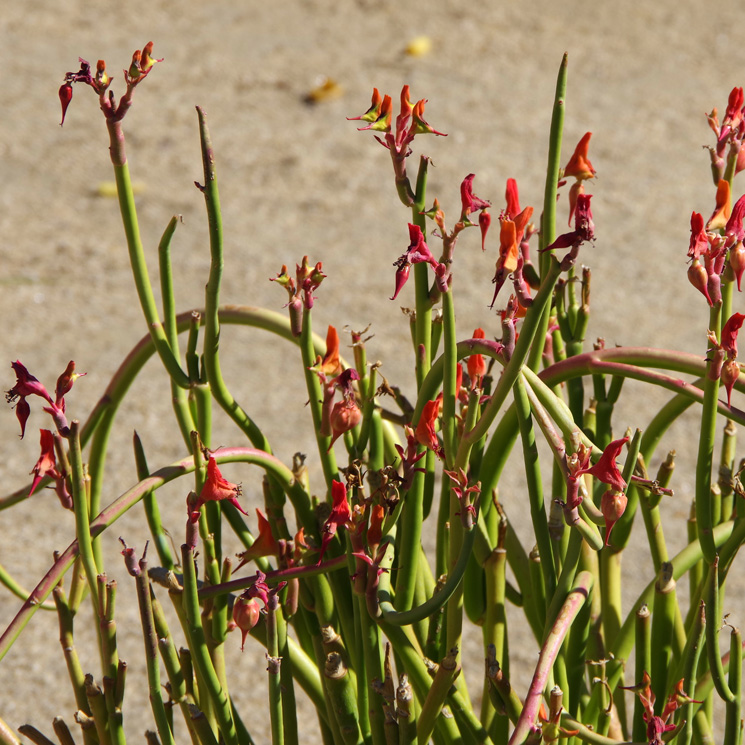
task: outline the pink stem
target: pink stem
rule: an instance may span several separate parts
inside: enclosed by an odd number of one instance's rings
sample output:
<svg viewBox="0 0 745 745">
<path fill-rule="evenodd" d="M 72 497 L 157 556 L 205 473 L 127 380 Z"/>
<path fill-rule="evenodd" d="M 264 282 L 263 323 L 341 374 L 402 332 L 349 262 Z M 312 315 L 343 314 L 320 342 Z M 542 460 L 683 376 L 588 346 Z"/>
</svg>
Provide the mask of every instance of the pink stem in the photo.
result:
<svg viewBox="0 0 745 745">
<path fill-rule="evenodd" d="M 593 583 L 593 578 L 590 572 L 584 571 L 578 574 L 573 588 L 569 593 L 542 647 L 534 675 L 519 719 L 508 745 L 522 745 L 534 727 L 539 712 L 542 695 L 550 672 L 563 641 L 580 609 L 587 599 Z"/>
</svg>

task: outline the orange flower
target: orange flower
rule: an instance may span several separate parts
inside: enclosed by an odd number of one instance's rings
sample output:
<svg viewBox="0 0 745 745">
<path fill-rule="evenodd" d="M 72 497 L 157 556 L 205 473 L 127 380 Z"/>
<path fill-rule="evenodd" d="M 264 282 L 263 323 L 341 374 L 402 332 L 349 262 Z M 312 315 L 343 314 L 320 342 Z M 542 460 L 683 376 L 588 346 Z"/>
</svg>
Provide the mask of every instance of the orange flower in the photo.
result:
<svg viewBox="0 0 745 745">
<path fill-rule="evenodd" d="M 435 428 L 436 421 L 439 414 L 440 400 L 430 400 L 425 404 L 419 421 L 415 431 L 415 436 L 417 441 L 431 450 L 440 458 L 444 458 L 444 451 L 438 440 Z"/>
<path fill-rule="evenodd" d="M 483 377 L 486 373 L 486 364 L 483 355 L 479 354 L 473 354 L 468 357 L 467 365 L 469 376 L 471 380 L 471 384 L 472 390 L 481 386 Z M 485 339 L 485 332 L 481 327 L 474 330 L 472 339 Z"/>
<path fill-rule="evenodd" d="M 592 135 L 592 132 L 587 132 L 581 139 L 576 147 L 574 152 L 563 171 L 563 177 L 568 178 L 573 177 L 579 180 L 583 180 L 592 178 L 597 174 L 588 157 L 589 142 Z"/>
<path fill-rule="evenodd" d="M 317 372 L 322 373 L 328 377 L 336 377 L 342 370 L 339 351 L 339 338 L 338 333 L 334 326 L 329 325 L 326 338 L 326 353 L 322 361 L 318 357 L 316 364 L 313 369 Z"/>
<path fill-rule="evenodd" d="M 731 189 L 728 181 L 721 179 L 718 184 L 716 196 L 716 205 L 714 210 L 706 225 L 706 230 L 716 230 L 725 228 L 732 211 L 731 198 Z"/>
<path fill-rule="evenodd" d="M 270 523 L 258 507 L 256 510 L 258 521 L 258 536 L 250 547 L 245 551 L 239 554 L 240 562 L 236 570 L 255 558 L 269 556 L 277 556 L 279 552 L 279 548 L 277 542 L 272 535 Z"/>
</svg>

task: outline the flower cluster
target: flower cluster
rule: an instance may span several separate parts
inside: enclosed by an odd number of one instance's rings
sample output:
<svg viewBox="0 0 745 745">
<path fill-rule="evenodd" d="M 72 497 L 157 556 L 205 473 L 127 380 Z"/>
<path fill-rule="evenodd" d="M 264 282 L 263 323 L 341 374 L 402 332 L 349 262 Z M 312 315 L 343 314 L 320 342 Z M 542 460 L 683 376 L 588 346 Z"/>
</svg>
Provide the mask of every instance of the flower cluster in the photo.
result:
<svg viewBox="0 0 745 745">
<path fill-rule="evenodd" d="M 296 265 L 296 275 L 294 279 L 288 274 L 287 266 L 283 265 L 279 274 L 269 279 L 286 288 L 289 296 L 289 300 L 285 307 L 289 307 L 292 332 L 295 337 L 300 336 L 302 328 L 302 319 L 303 309 L 312 309 L 315 298 L 313 294 L 326 276 L 322 270 L 322 262 L 318 262 L 314 265 L 310 264 L 306 255 L 300 265 Z"/>
<path fill-rule="evenodd" d="M 720 124 L 716 107 L 707 116 L 709 124 L 716 137 L 716 145 L 708 148 L 711 158 L 712 173 L 715 185 L 724 178 L 726 170 L 734 175 L 745 168 L 745 150 L 742 145 L 745 140 L 745 95 L 742 87 L 734 87 L 730 93 L 724 118 Z"/>
<path fill-rule="evenodd" d="M 354 368 L 343 370 L 340 360 L 338 334 L 335 327 L 330 325 L 327 332 L 326 345 L 326 353 L 323 359 L 319 358 L 311 369 L 319 378 L 323 387 L 322 419 L 320 430 L 322 435 L 332 437 L 328 450 L 338 438 L 358 425 L 363 417 L 357 401 L 353 383 L 361 378 Z M 334 402 L 337 390 L 343 396 L 340 401 Z"/>
<path fill-rule="evenodd" d="M 60 127 L 64 124 L 65 116 L 73 95 L 72 83 L 83 83 L 89 85 L 102 99 L 113 79 L 106 71 L 106 64 L 104 60 L 97 60 L 95 73 L 92 72 L 91 64 L 83 58 L 79 58 L 80 70 L 66 73 L 62 85 L 59 90 L 59 96 L 62 108 L 62 116 Z M 163 61 L 152 56 L 153 42 L 149 41 L 141 50 L 134 50 L 130 67 L 123 73 L 128 92 L 148 75 L 155 63 Z M 112 102 L 108 102 L 103 112 L 107 115 L 115 115 L 114 107 Z"/>
<path fill-rule="evenodd" d="M 30 414 L 30 406 L 26 399 L 28 396 L 35 395 L 45 400 L 49 404 L 42 409 L 52 417 L 59 432 L 62 436 L 67 436 L 69 432 L 69 427 L 65 414 L 65 395 L 70 391 L 75 380 L 85 374 L 75 373 L 75 361 L 70 361 L 67 367 L 57 380 L 54 400 L 42 383 L 30 373 L 20 361 L 10 363 L 16 375 L 16 385 L 6 392 L 6 401 L 10 403 L 15 402 L 16 415 L 21 427 L 21 439 L 24 435 L 26 423 Z"/>
<path fill-rule="evenodd" d="M 393 153 L 406 158 L 410 152 L 410 145 L 416 135 L 429 133 L 441 136 L 447 135 L 434 129 L 423 117 L 426 99 L 422 99 L 413 104 L 410 100 L 410 90 L 408 85 L 404 85 L 400 95 L 400 110 L 395 122 L 395 133 L 391 129 L 393 106 L 391 96 L 386 94 L 383 98 L 378 90 L 374 88 L 370 107 L 362 116 L 347 118 L 351 121 L 361 121 L 370 122 L 367 126 L 359 128 L 359 131 L 370 130 L 385 133 L 382 139 L 376 135 L 376 139 Z"/>
<path fill-rule="evenodd" d="M 270 587 L 266 582 L 266 575 L 257 569 L 255 583 L 243 593 L 235 602 L 233 608 L 233 628 L 238 627 L 241 631 L 242 637 L 241 650 L 243 650 L 248 633 L 258 623 L 262 610 L 259 601 L 263 604 L 264 612 L 269 605 L 278 602 L 277 596 L 287 583 L 283 581 L 278 583 L 275 587 Z"/>
<path fill-rule="evenodd" d="M 530 260 L 529 251 L 529 242 L 536 229 L 530 221 L 534 210 L 530 205 L 521 211 L 517 182 L 513 179 L 508 179 L 506 187 L 506 208 L 500 215 L 500 245 L 495 274 L 491 282 L 496 285 L 490 307 L 493 307 L 500 290 L 508 276 L 512 277 L 515 294 L 522 309 L 527 309 L 532 302 L 529 288 L 538 286 L 538 278 Z"/>
<path fill-rule="evenodd" d="M 551 250 L 559 248 L 569 248 L 570 250 L 561 260 L 562 271 L 566 271 L 575 264 L 580 247 L 583 243 L 593 241 L 595 237 L 594 225 L 590 203 L 592 196 L 585 193 L 584 182 L 595 177 L 596 173 L 588 157 L 589 142 L 592 133 L 588 132 L 581 139 L 567 165 L 563 170 L 563 178 L 573 177 L 575 181 L 570 189 L 569 198 L 569 225 L 574 217 L 575 229 L 557 237 L 550 245 L 546 246 L 543 250 Z M 566 183 L 562 180 L 559 185 Z"/>
<path fill-rule="evenodd" d="M 731 207 L 730 187 L 728 181 L 722 180 L 718 184 L 715 208 L 709 220 L 705 222 L 702 215 L 694 211 L 691 216 L 691 234 L 689 242 L 688 257 L 691 263 L 688 272 L 688 278 L 692 285 L 702 293 L 710 306 L 718 305 L 722 301 L 721 285 L 723 272 L 729 266 L 734 274 L 739 290 L 743 273 L 745 269 L 745 258 L 743 218 L 745 218 L 745 195 L 740 198 L 735 205 Z"/>
<path fill-rule="evenodd" d="M 634 686 L 621 686 L 621 688 L 634 691 L 642 704 L 643 712 L 643 719 L 647 726 L 647 736 L 649 745 L 660 745 L 672 738 L 662 736 L 674 730 L 679 726 L 670 721 L 674 712 L 681 706 L 693 703 L 699 704 L 702 702 L 693 700 L 683 689 L 684 680 L 680 679 L 676 685 L 674 691 L 669 697 L 660 715 L 656 715 L 654 709 L 656 697 L 651 687 L 651 680 L 649 675 L 645 670 L 642 682 Z"/>
<path fill-rule="evenodd" d="M 708 334 L 710 344 L 708 360 L 712 363 L 709 367 L 708 374 L 712 380 L 720 379 L 726 390 L 728 405 L 731 405 L 731 393 L 740 373 L 740 365 L 736 362 L 737 354 L 737 336 L 745 318 L 744 314 L 734 313 L 726 322 L 722 328 L 721 340 L 717 340 L 715 333 L 711 329 Z"/>
<path fill-rule="evenodd" d="M 567 491 L 566 502 L 562 503 L 564 509 L 566 522 L 570 525 L 579 519 L 578 509 L 583 500 L 580 490 L 581 485 L 580 477 L 585 474 L 590 474 L 610 487 L 602 496 L 600 505 L 606 526 L 605 544 L 609 545 L 610 534 L 614 524 L 624 513 L 628 500 L 625 493 L 626 483 L 616 464 L 616 459 L 629 438 L 625 437 L 611 442 L 604 450 L 600 458 L 595 465 L 590 465 L 591 450 L 580 444 L 576 452 L 566 457 L 566 469 Z"/>
</svg>

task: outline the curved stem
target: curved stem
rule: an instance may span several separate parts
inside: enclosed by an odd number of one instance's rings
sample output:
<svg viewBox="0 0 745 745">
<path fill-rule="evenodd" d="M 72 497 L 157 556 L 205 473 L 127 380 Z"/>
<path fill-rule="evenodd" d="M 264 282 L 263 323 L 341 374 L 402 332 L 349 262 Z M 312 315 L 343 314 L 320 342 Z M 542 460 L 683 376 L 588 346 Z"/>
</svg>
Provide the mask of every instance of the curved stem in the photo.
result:
<svg viewBox="0 0 745 745">
<path fill-rule="evenodd" d="M 250 448 L 224 448 L 214 454 L 218 464 L 230 462 L 244 462 L 260 466 L 281 483 L 297 512 L 300 520 L 309 520 L 305 527 L 315 533 L 314 517 L 309 507 L 310 501 L 309 497 L 292 473 L 282 462 L 265 452 Z M 91 538 L 95 538 L 152 490 L 156 490 L 167 483 L 194 470 L 193 458 L 188 457 L 156 471 L 120 496 L 91 521 L 89 534 Z M 0 660 L 4 656 L 17 637 L 80 553 L 77 538 L 60 555 L 31 593 L 0 638 Z"/>
</svg>

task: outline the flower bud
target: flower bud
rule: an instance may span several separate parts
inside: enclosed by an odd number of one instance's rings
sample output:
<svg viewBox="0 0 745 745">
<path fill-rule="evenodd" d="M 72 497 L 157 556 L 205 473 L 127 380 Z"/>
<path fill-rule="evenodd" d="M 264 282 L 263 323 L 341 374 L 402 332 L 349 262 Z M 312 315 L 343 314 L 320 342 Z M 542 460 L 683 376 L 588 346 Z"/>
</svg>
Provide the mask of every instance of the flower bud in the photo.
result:
<svg viewBox="0 0 745 745">
<path fill-rule="evenodd" d="M 241 651 L 243 651 L 247 636 L 251 629 L 258 623 L 260 615 L 260 608 L 259 601 L 254 598 L 245 598 L 242 596 L 235 601 L 233 608 L 233 620 L 237 626 L 241 631 L 242 636 Z"/>
<path fill-rule="evenodd" d="M 714 306 L 707 287 L 708 279 L 708 274 L 705 267 L 701 264 L 697 262 L 692 263 L 687 272 L 688 279 L 691 284 L 704 295 L 709 305 Z"/>
<path fill-rule="evenodd" d="M 745 271 L 745 248 L 743 245 L 742 241 L 738 241 L 730 250 L 729 255 L 729 263 L 737 281 L 738 291 L 741 291 L 741 281 L 743 274 Z"/>
<path fill-rule="evenodd" d="M 330 414 L 330 422 L 332 434 L 332 438 L 329 449 L 338 438 L 355 427 L 362 420 L 362 412 L 354 401 L 339 401 L 333 408 Z"/>
<path fill-rule="evenodd" d="M 482 251 L 486 250 L 485 249 L 485 238 L 491 224 L 491 215 L 486 210 L 482 210 L 479 215 L 479 219 L 478 220 L 481 233 L 482 243 Z"/>
<path fill-rule="evenodd" d="M 733 388 L 739 377 L 740 373 L 740 368 L 736 361 L 731 359 L 724 363 L 721 373 L 721 381 L 727 392 L 727 401 L 728 405 L 731 405 L 731 395 Z"/>
<path fill-rule="evenodd" d="M 64 83 L 59 90 L 59 94 L 62 110 L 62 118 L 59 126 L 63 126 L 67 109 L 71 101 L 73 93 L 72 86 L 70 83 Z"/>
<path fill-rule="evenodd" d="M 615 523 L 623 514 L 626 508 L 628 500 L 625 493 L 614 490 L 607 490 L 601 498 L 601 510 L 605 520 L 606 526 L 605 545 L 609 545 L 609 538 L 612 528 Z"/>
</svg>

